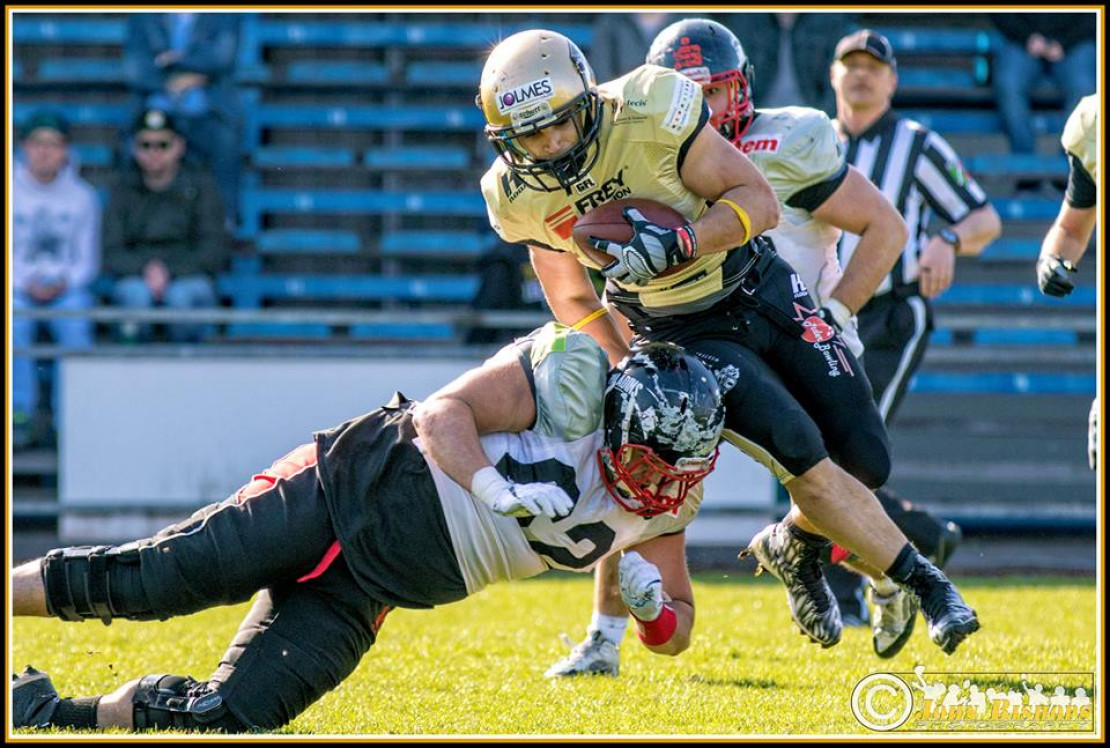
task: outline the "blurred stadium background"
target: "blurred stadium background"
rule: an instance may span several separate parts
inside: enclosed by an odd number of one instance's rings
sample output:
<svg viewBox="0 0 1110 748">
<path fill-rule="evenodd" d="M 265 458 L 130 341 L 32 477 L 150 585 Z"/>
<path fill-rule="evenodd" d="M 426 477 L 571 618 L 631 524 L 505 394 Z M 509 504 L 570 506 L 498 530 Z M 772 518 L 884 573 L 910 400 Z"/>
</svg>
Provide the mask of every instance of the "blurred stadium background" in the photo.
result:
<svg viewBox="0 0 1110 748">
<path fill-rule="evenodd" d="M 111 311 L 96 312 L 102 335 L 92 352 L 62 357 L 45 341 L 29 352 L 57 361 L 65 421 L 59 422 L 57 444 L 14 454 L 12 507 L 17 559 L 63 542 L 124 540 L 231 492 L 252 474 L 320 429 L 381 404 L 395 387 L 420 398 L 498 347 L 474 341 L 474 330 L 526 330 L 548 318 L 525 280 L 524 297 L 534 311 L 476 311 L 482 255 L 495 244 L 477 182 L 494 155 L 482 135 L 483 117 L 473 103 L 484 55 L 495 41 L 523 28 L 544 26 L 566 33 L 590 55 L 593 13 L 250 13 L 243 13 L 238 75 L 246 116 L 242 145 L 243 173 L 234 263 L 217 281 L 224 308 L 209 314 L 221 324 L 217 336 L 201 345 L 120 347 L 106 334 Z M 895 465 L 892 484 L 899 492 L 962 524 L 968 537 L 951 568 L 992 572 L 1028 570 L 1094 572 L 1097 480 L 1086 464 L 1086 413 L 1096 388 L 1099 262 L 1091 251 L 1071 297 L 1053 300 L 1038 293 L 1033 268 L 1041 241 L 1063 194 L 1017 195 L 1016 181 L 1030 176 L 1063 182 L 1068 169 L 1058 141 L 1065 117 L 1060 92 L 1043 85 L 1034 94 L 1038 155 L 1011 157 L 989 87 L 994 33 L 984 13 L 861 13 L 854 24 L 887 33 L 899 58 L 900 87 L 893 106 L 945 135 L 984 187 L 1004 221 L 1004 236 L 977 259 L 960 258 L 955 285 L 938 300 L 938 331 L 893 430 Z M 128 109 L 121 59 L 126 13 L 18 13 L 12 22 L 13 125 L 47 103 L 69 116 L 82 175 L 103 192 Z M 735 456 L 712 488 L 704 516 L 692 529 L 692 564 L 727 559 L 776 510 L 769 478 Z"/>
</svg>

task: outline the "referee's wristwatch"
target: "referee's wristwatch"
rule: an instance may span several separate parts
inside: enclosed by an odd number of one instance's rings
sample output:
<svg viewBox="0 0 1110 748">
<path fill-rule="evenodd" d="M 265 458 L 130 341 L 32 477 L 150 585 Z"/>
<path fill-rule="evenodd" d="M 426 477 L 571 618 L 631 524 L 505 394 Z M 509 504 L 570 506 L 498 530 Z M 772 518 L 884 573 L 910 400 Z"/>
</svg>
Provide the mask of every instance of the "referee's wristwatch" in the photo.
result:
<svg viewBox="0 0 1110 748">
<path fill-rule="evenodd" d="M 961 247 L 961 240 L 958 234 L 952 229 L 948 227 L 938 230 L 937 236 L 944 241 L 952 245 L 955 254 L 958 255 Z"/>
</svg>

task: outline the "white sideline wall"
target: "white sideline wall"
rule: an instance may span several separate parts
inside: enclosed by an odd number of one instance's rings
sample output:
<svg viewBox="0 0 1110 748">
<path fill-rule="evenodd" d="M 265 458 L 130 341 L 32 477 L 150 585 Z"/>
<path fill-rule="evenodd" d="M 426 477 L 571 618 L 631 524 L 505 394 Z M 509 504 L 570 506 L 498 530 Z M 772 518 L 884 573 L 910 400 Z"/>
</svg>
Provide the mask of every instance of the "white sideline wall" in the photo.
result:
<svg viewBox="0 0 1110 748">
<path fill-rule="evenodd" d="M 223 499 L 288 451 L 311 440 L 312 431 L 327 428 L 384 404 L 398 388 L 412 399 L 424 398 L 465 370 L 480 363 L 480 359 L 264 359 L 121 357 L 67 357 L 60 359 L 59 496 L 63 540 L 128 539 L 152 532 L 166 524 L 165 516 L 183 518 L 192 508 Z M 773 483 L 768 471 L 724 444 L 717 470 L 708 480 L 704 508 L 715 511 L 772 509 Z M 733 518 L 702 518 L 688 533 L 691 544 L 736 543 L 750 524 Z M 112 514 L 88 512 L 97 507 L 119 508 Z"/>
</svg>

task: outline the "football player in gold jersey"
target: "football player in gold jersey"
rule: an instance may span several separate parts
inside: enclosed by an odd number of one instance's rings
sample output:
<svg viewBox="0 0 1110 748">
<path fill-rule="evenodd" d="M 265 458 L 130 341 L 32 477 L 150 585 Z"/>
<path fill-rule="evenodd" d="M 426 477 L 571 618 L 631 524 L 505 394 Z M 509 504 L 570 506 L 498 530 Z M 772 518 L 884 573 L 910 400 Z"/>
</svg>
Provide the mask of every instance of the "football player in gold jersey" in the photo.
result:
<svg viewBox="0 0 1110 748">
<path fill-rule="evenodd" d="M 491 224 L 504 241 L 529 245 L 534 266 L 556 318 L 594 334 L 615 361 L 624 353 L 628 332 L 610 322 L 584 268 L 594 267 L 607 277 L 606 298 L 625 316 L 636 335 L 682 343 L 711 367 L 726 394 L 726 438 L 755 454 L 786 483 L 797 506 L 787 522 L 771 526 L 752 541 L 759 562 L 786 583 L 793 617 L 805 633 L 826 647 L 838 643 L 841 632 L 840 614 L 819 569 L 819 557 L 831 538 L 923 599 L 932 639 L 950 653 L 979 623 L 946 577 L 915 551 L 866 487 L 882 485 L 889 472 L 889 443 L 865 377 L 857 375 L 859 364 L 837 331 L 851 311 L 817 306 L 798 275 L 759 234 L 779 224 L 780 212 L 774 193 L 753 163 L 711 126 L 700 85 L 673 70 L 648 64 L 598 87 L 582 52 L 568 39 L 552 31 L 534 30 L 511 36 L 492 50 L 484 68 L 478 102 L 487 120 L 486 134 L 499 156 L 481 180 Z M 650 198 L 673 206 L 691 222 L 675 229 L 653 225 L 635 210 L 625 211 L 634 231 L 628 243 L 597 241 L 593 246 L 614 258 L 605 263 L 577 247 L 571 232 L 575 218 L 606 202 L 627 197 Z M 829 457 L 844 463 L 860 457 L 850 474 Z M 822 429 L 806 408 L 831 421 Z"/>
</svg>

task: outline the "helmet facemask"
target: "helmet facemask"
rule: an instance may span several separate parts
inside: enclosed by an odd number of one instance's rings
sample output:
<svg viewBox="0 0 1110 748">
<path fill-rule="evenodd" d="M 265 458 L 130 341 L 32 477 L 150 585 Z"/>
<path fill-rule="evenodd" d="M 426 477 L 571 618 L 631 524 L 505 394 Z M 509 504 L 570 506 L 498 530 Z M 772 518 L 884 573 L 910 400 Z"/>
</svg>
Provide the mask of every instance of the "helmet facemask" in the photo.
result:
<svg viewBox="0 0 1110 748">
<path fill-rule="evenodd" d="M 511 125 L 499 128 L 487 125 L 485 133 L 498 155 L 527 187 L 545 192 L 566 191 L 595 165 L 600 151 L 597 135 L 600 128 L 601 101 L 595 91 L 588 89 L 561 109 L 554 112 L 549 116 L 520 125 Z M 519 138 L 569 120 L 573 122 L 577 136 L 575 144 L 557 157 L 547 160 L 538 160 L 518 142 Z"/>
<path fill-rule="evenodd" d="M 717 447 L 710 457 L 681 457 L 673 465 L 658 455 L 647 445 L 624 444 L 615 455 L 608 447 L 598 452 L 603 481 L 611 496 L 625 509 L 645 518 L 677 510 L 684 502 L 690 490 L 699 484 L 714 468 L 719 452 Z"/>
<path fill-rule="evenodd" d="M 703 89 L 716 86 L 727 86 L 727 106 L 723 112 L 713 112 L 710 121 L 711 125 L 732 143 L 737 144 L 750 127 L 754 110 L 750 83 L 740 70 L 733 70 L 711 76 L 709 82 L 703 84 Z"/>
</svg>

